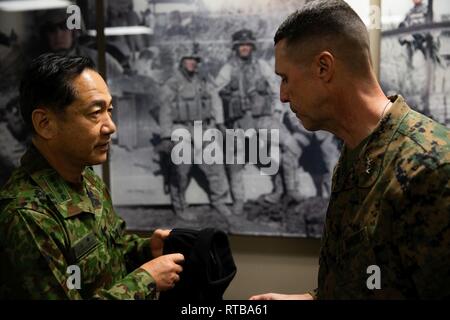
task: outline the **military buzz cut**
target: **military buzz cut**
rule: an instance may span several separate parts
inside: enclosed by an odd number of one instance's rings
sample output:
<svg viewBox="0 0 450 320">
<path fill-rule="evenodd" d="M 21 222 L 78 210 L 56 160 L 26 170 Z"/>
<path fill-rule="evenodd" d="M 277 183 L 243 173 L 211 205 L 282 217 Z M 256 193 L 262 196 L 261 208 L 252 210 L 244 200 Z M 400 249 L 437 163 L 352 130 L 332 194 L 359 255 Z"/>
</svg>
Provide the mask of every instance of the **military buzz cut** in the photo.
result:
<svg viewBox="0 0 450 320">
<path fill-rule="evenodd" d="M 353 68 L 359 65 L 366 68 L 368 62 L 370 65 L 370 47 L 368 31 L 364 23 L 352 8 L 344 0 L 315 0 L 307 3 L 300 9 L 288 16 L 278 29 L 274 37 L 274 43 L 275 45 L 282 40 L 286 40 L 286 46 L 289 50 L 293 49 L 295 55 L 302 51 L 312 50 L 315 46 L 317 50 L 322 49 L 334 48 L 334 54 L 340 56 L 344 61 L 349 63 Z M 300 45 L 302 50 L 296 50 Z"/>
</svg>

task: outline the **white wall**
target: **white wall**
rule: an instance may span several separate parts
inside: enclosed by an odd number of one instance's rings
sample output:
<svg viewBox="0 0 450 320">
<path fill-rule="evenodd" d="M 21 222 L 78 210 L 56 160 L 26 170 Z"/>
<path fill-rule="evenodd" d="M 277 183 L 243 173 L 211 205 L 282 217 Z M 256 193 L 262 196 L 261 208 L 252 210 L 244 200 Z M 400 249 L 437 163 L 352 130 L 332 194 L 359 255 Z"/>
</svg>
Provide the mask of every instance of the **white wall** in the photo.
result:
<svg viewBox="0 0 450 320">
<path fill-rule="evenodd" d="M 318 259 L 320 247 L 320 240 L 314 239 L 287 238 L 269 237 L 235 236 L 230 236 L 230 243 L 237 269 L 237 274 L 225 293 L 224 299 L 228 300 L 232 299 L 245 300 L 254 294 L 270 292 L 287 293 L 303 293 L 311 290 L 317 287 Z"/>
</svg>

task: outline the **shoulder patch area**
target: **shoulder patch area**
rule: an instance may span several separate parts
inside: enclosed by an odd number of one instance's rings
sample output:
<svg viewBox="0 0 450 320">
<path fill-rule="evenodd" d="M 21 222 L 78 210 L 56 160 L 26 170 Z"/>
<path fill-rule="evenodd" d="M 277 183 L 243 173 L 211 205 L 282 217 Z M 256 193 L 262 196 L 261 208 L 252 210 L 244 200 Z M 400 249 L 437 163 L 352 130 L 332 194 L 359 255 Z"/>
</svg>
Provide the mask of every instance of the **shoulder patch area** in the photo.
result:
<svg viewBox="0 0 450 320">
<path fill-rule="evenodd" d="M 425 116 L 415 111 L 410 111 L 407 117 L 402 122 L 399 127 L 398 132 L 403 135 L 409 138 L 404 144 L 410 144 L 411 148 L 416 149 L 411 156 L 420 163 L 428 164 L 428 166 L 433 167 L 441 165 L 446 163 L 450 163 L 450 130 L 444 126 Z"/>
</svg>

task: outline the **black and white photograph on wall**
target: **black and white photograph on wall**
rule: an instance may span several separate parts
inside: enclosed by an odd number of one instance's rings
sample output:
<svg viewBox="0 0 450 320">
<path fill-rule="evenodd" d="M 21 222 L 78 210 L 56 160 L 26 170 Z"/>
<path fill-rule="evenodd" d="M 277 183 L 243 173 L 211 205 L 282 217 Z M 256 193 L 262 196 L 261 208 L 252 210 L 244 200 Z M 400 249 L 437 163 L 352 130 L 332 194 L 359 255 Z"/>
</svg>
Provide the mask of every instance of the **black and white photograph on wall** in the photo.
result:
<svg viewBox="0 0 450 320">
<path fill-rule="evenodd" d="M 450 127 L 450 108 L 448 104 L 450 99 L 450 71 L 449 67 L 450 59 L 450 2 L 445 0 L 400 0 L 398 1 L 383 1 L 382 12 L 382 30 L 380 76 L 384 91 L 391 94 L 398 93 L 405 97 L 410 105 L 418 111 L 445 125 Z"/>
<path fill-rule="evenodd" d="M 130 230 L 147 231 L 159 227 L 187 227 L 192 228 L 217 227 L 233 234 L 305 237 L 320 237 L 330 194 L 332 170 L 339 156 L 340 141 L 326 131 L 307 132 L 287 105 L 279 101 L 279 78 L 275 75 L 273 39 L 276 29 L 288 14 L 301 7 L 307 0 L 205 1 L 199 0 L 118 0 L 104 2 L 104 16 L 106 43 L 105 61 L 107 80 L 114 102 L 113 118 L 117 126 L 109 156 L 110 187 L 113 201 L 118 213 L 125 219 Z M 20 118 L 17 97 L 21 71 L 31 59 L 45 52 L 88 56 L 97 64 L 99 55 L 96 34 L 96 0 L 67 1 L 60 0 L 55 8 L 29 8 L 20 12 L 1 12 L 0 37 L 1 100 L 0 107 L 1 183 L 5 182 L 13 168 L 17 165 L 31 138 Z M 69 29 L 66 22 L 70 15 L 66 8 L 75 3 L 81 10 L 80 28 Z M 368 14 L 369 1 L 347 1 L 362 16 Z M 175 164 L 177 156 L 184 159 L 182 164 Z M 96 171 L 101 174 L 101 166 L 96 166 Z"/>
<path fill-rule="evenodd" d="M 286 104 L 279 102 L 279 80 L 274 72 L 273 36 L 279 23 L 291 12 L 304 4 L 304 0 L 216 1 L 167 1 L 123 0 L 106 2 L 105 29 L 108 53 L 122 65 L 124 72 L 117 77 L 108 75 L 108 83 L 115 99 L 114 119 L 118 128 L 110 154 L 111 186 L 113 200 L 118 212 L 127 222 L 129 230 L 148 230 L 157 227 L 217 227 L 234 234 L 320 237 L 330 193 L 331 172 L 339 156 L 339 141 L 327 132 L 307 132 Z M 234 136 L 228 136 L 226 132 L 245 132 L 244 144 L 234 143 Z M 187 156 L 187 161 L 175 165 L 173 157 L 179 154 Z M 93 5 L 89 2 L 87 11 L 91 13 L 88 24 L 95 20 Z M 211 155 L 221 158 L 212 164 L 205 158 Z M 233 139 L 234 150 L 225 144 L 227 139 Z M 252 161 L 251 152 L 257 150 L 257 161 Z M 148 28 L 141 33 L 132 33 L 139 28 Z M 239 155 L 243 155 L 244 163 L 239 162 Z M 263 163 L 262 154 L 270 161 Z M 208 131 L 215 137 L 208 140 Z M 225 160 L 231 155 L 231 163 Z"/>
</svg>

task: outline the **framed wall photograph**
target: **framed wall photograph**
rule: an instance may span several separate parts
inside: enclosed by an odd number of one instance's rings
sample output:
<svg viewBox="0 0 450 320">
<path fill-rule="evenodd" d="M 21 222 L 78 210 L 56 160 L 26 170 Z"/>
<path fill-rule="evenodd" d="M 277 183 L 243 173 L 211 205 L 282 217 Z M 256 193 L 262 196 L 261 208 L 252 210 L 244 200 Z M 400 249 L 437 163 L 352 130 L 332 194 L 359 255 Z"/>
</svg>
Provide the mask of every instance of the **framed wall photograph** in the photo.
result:
<svg viewBox="0 0 450 320">
<path fill-rule="evenodd" d="M 380 76 L 383 89 L 390 94 L 399 93 L 405 97 L 410 106 L 447 126 L 450 124 L 450 107 L 448 103 L 450 96 L 449 69 L 450 53 L 450 5 L 449 1 L 436 0 L 422 1 L 403 0 L 399 1 L 382 1 L 382 30 Z"/>
<path fill-rule="evenodd" d="M 136 0 L 104 1 L 103 16 L 97 10 L 96 0 L 80 0 L 74 2 L 66 1 L 60 8 L 34 9 L 13 13 L 2 12 L 0 55 L 0 67 L 12 77 L 1 77 L 3 127 L 2 144 L 11 148 L 2 147 L 2 159 L 12 171 L 28 141 L 11 128 L 19 124 L 8 124 L 6 114 L 15 110 L 14 99 L 17 95 L 19 70 L 31 59 L 44 52 L 89 56 L 95 63 L 104 58 L 106 77 L 114 103 L 113 118 L 117 126 L 109 156 L 109 181 L 112 198 L 118 213 L 125 219 L 130 230 L 147 231 L 160 227 L 165 228 L 184 227 L 195 228 L 216 227 L 233 234 L 320 238 L 330 194 L 332 170 L 338 159 L 341 141 L 325 131 L 307 132 L 287 105 L 279 101 L 280 80 L 274 73 L 274 34 L 281 22 L 291 13 L 305 4 L 306 0 L 208 1 L 204 0 Z M 80 27 L 71 31 L 64 23 L 70 15 L 65 8 L 72 4 L 78 5 L 81 13 Z M 369 11 L 369 1 L 347 1 L 365 21 Z M 104 21 L 105 56 L 99 50 L 98 17 Z M 183 151 L 177 154 L 191 161 L 176 166 L 173 150 Z M 209 164 L 207 157 L 215 159 Z"/>
<path fill-rule="evenodd" d="M 273 36 L 278 26 L 288 14 L 304 5 L 305 1 L 122 1 L 107 4 L 106 26 L 146 26 L 152 31 L 145 35 L 125 35 L 120 38 L 107 36 L 107 48 L 116 59 L 125 61 L 125 74 L 117 79 L 107 77 L 111 88 L 117 91 L 115 119 L 118 129 L 111 152 L 111 187 L 113 200 L 119 212 L 127 221 L 129 228 L 136 230 L 145 230 L 158 227 L 218 227 L 236 234 L 320 237 L 330 190 L 331 171 L 339 156 L 339 140 L 325 132 L 308 133 L 287 106 L 279 102 L 279 81 L 274 73 L 274 59 Z M 181 127 L 190 131 L 195 120 L 206 124 L 201 134 L 212 128 L 255 130 L 260 149 L 264 147 L 259 129 L 279 130 L 279 145 L 278 172 L 272 175 L 262 174 L 261 165 L 248 162 L 248 155 L 252 139 L 247 138 L 243 151 L 248 154 L 244 165 L 229 165 L 223 162 L 213 166 L 195 163 L 181 170 L 174 167 L 169 152 L 162 152 L 167 133 Z M 187 119 L 173 119 L 168 128 L 161 114 L 177 112 L 189 114 L 195 107 L 189 106 L 189 94 L 183 92 L 185 78 L 183 62 L 195 57 L 198 76 L 210 99 L 213 125 L 209 124 L 210 118 L 198 115 Z M 224 98 L 224 93 L 234 80 L 238 83 L 240 78 L 247 82 L 235 91 L 244 100 L 256 84 L 268 85 L 259 96 L 265 107 L 263 112 L 254 109 L 255 100 L 249 101 L 253 108 L 250 118 L 233 119 L 232 103 Z M 241 44 L 251 46 L 249 58 L 240 58 L 239 48 Z M 225 140 L 220 142 L 221 152 L 226 154 Z M 192 153 L 197 152 L 192 143 Z M 167 96 L 168 87 L 173 91 Z"/>
</svg>

